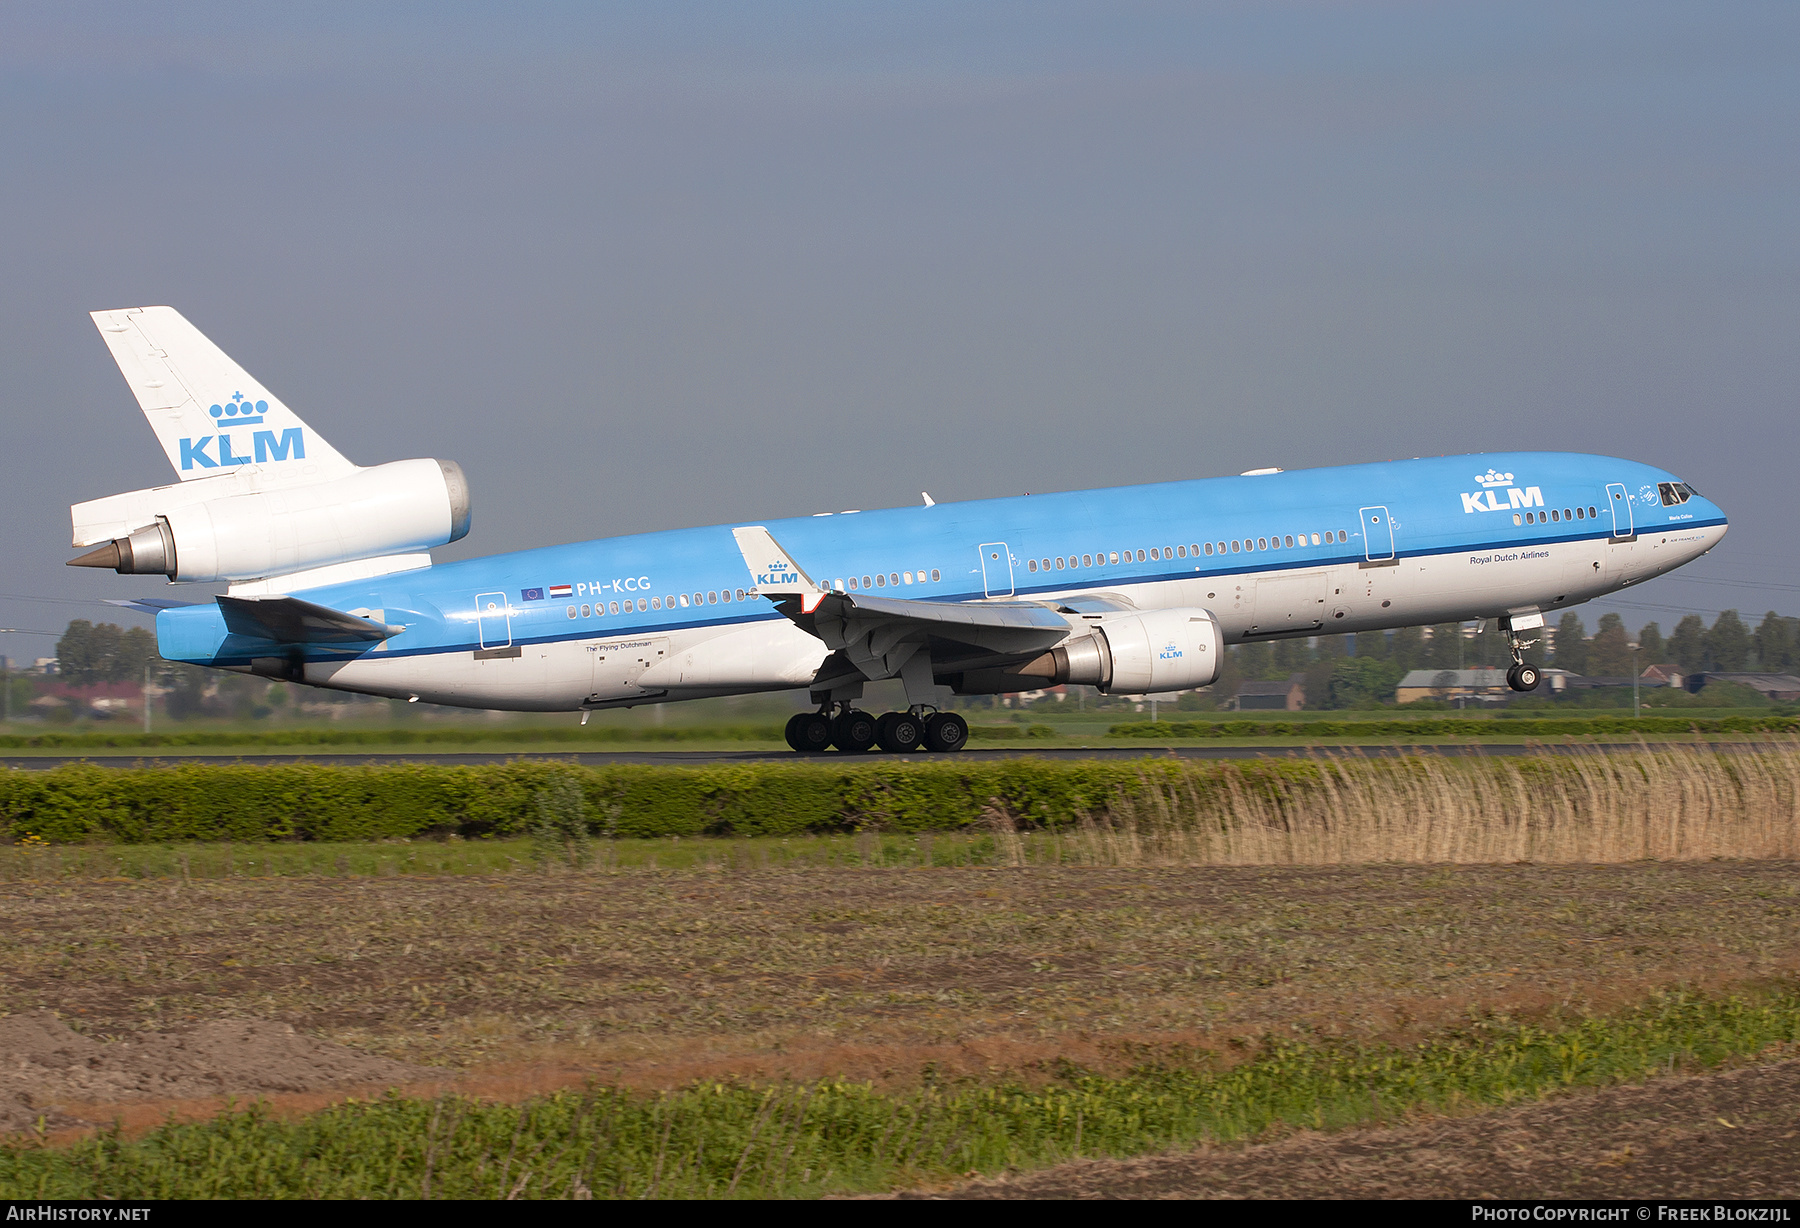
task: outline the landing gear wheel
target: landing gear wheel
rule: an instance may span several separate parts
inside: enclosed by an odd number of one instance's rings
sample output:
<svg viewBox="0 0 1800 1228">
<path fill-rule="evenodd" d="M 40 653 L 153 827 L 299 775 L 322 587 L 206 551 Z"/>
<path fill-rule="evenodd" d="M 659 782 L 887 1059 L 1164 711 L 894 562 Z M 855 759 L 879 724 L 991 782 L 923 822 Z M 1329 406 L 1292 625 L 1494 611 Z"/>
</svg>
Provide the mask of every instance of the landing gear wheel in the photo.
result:
<svg viewBox="0 0 1800 1228">
<path fill-rule="evenodd" d="M 791 718 L 786 727 L 785 734 L 788 744 L 796 751 L 802 753 L 817 753 L 828 749 L 832 743 L 832 722 L 820 713 L 800 713 Z"/>
<path fill-rule="evenodd" d="M 1507 681 L 1512 690 L 1520 692 L 1529 692 L 1537 689 L 1541 678 L 1540 670 L 1534 665 L 1521 663 L 1508 670 Z"/>
<path fill-rule="evenodd" d="M 832 724 L 831 742 L 841 751 L 847 753 L 866 753 L 874 747 L 876 738 L 876 720 L 869 713 L 859 710 L 850 710 L 839 715 Z"/>
<path fill-rule="evenodd" d="M 968 724 L 959 714 L 952 712 L 939 712 L 926 720 L 924 746 L 935 754 L 957 751 L 963 748 L 968 738 Z"/>
<path fill-rule="evenodd" d="M 876 724 L 876 740 L 881 749 L 889 753 L 902 754 L 917 751 L 925 740 L 925 728 L 922 720 L 910 712 L 890 712 L 883 715 Z"/>
</svg>

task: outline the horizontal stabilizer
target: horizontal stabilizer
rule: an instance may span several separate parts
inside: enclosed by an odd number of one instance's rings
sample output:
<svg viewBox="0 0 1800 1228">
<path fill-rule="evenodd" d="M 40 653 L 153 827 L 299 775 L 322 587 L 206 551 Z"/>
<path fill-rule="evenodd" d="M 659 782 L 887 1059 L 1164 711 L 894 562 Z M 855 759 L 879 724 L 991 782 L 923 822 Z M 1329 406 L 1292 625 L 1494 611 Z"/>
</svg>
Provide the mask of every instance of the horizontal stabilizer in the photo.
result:
<svg viewBox="0 0 1800 1228">
<path fill-rule="evenodd" d="M 216 599 L 228 629 L 232 634 L 290 644 L 334 644 L 378 642 L 399 634 L 405 627 L 391 626 L 288 596 L 265 596 L 243 597 L 220 596 Z"/>
<path fill-rule="evenodd" d="M 135 598 L 131 599 L 104 599 L 106 603 L 153 616 L 167 609 L 181 608 L 201 603 L 165 598 Z"/>
</svg>

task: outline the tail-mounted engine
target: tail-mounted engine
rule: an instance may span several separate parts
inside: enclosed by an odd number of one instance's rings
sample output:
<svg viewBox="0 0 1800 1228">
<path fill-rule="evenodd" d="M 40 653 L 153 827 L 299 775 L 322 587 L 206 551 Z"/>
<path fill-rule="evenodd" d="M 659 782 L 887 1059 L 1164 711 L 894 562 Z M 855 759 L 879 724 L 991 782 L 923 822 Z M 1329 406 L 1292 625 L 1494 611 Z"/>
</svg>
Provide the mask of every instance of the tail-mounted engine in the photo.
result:
<svg viewBox="0 0 1800 1228">
<path fill-rule="evenodd" d="M 122 574 L 162 574 L 179 581 L 242 580 L 284 575 L 329 565 L 427 549 L 461 539 L 469 531 L 471 507 L 467 479 L 454 462 L 420 458 L 358 470 L 331 481 L 244 492 L 227 475 L 98 500 L 72 508 L 77 545 L 103 544 L 70 562 L 72 566 L 111 568 Z"/>
</svg>

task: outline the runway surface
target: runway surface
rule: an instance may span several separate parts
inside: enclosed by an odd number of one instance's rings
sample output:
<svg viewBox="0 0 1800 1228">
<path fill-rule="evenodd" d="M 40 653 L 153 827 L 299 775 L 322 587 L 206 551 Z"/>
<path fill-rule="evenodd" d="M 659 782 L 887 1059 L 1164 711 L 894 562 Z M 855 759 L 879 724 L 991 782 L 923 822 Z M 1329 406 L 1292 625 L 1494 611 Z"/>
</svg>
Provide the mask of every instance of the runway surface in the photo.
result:
<svg viewBox="0 0 1800 1228">
<path fill-rule="evenodd" d="M 78 762 L 113 768 L 180 766 L 186 764 L 223 765 L 276 765 L 302 762 L 351 766 L 392 763 L 455 765 L 501 764 L 516 761 L 553 761 L 595 766 L 623 763 L 692 766 L 753 763 L 874 761 L 891 757 L 880 753 L 851 757 L 834 752 L 806 755 L 784 750 L 663 750 L 590 752 L 526 750 L 454 753 L 413 753 L 398 749 L 374 752 L 187 755 L 119 754 L 84 756 L 0 756 L 0 766 L 41 771 Z M 1338 746 L 1319 748 L 1283 743 L 1260 745 L 1210 746 L 1123 746 L 969 749 L 946 756 L 917 753 L 903 757 L 910 762 L 966 761 L 1017 758 L 1127 760 L 1152 757 L 1213 760 L 1304 757 L 1322 752 L 1338 756 L 1392 757 L 1415 754 L 1516 757 L 1531 753 L 1619 752 L 1637 749 L 1637 743 L 1590 743 L 1570 745 L 1514 743 Z M 1713 743 L 1710 750 L 1745 751 L 1767 748 L 1757 743 Z"/>
</svg>

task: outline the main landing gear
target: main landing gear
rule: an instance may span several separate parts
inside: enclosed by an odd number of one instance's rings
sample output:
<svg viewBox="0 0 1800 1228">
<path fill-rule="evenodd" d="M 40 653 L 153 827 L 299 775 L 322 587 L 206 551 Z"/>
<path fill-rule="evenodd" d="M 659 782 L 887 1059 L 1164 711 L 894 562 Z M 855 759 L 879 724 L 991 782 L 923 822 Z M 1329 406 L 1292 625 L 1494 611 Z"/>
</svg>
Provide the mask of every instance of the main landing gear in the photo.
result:
<svg viewBox="0 0 1800 1228">
<path fill-rule="evenodd" d="M 833 747 L 846 754 L 866 753 L 878 746 L 889 753 L 909 753 L 924 750 L 939 754 L 959 750 L 968 742 L 968 723 L 954 712 L 936 712 L 925 716 L 922 704 L 904 712 L 889 712 L 877 718 L 846 703 L 827 704 L 819 712 L 795 714 L 787 724 L 784 735 L 791 748 L 802 753 L 817 753 Z"/>
</svg>

